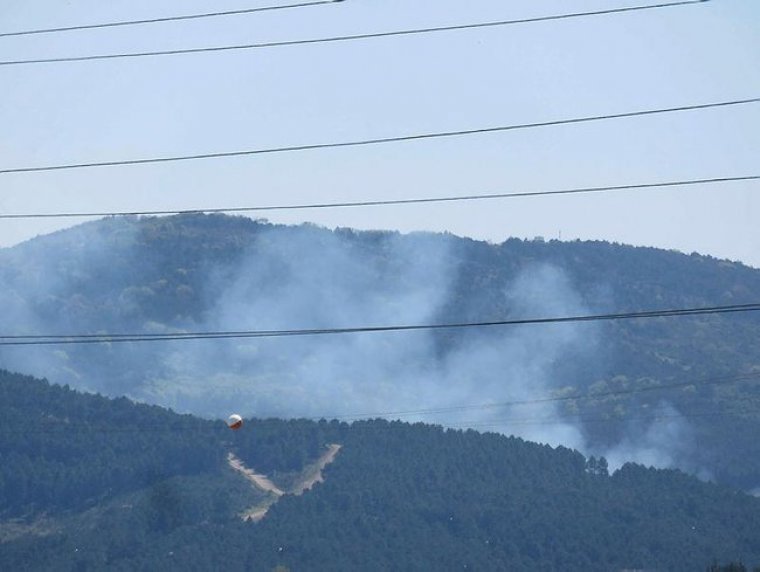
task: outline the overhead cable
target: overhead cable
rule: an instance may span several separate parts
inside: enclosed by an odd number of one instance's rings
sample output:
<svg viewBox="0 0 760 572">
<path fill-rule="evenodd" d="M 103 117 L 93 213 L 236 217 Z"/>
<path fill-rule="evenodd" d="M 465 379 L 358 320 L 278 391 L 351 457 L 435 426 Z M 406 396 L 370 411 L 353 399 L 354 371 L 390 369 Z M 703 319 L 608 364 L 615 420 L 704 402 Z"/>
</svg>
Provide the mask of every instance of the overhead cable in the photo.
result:
<svg viewBox="0 0 760 572">
<path fill-rule="evenodd" d="M 575 394 L 571 396 L 550 396 L 533 399 L 525 399 L 440 408 L 424 409 L 409 411 L 383 411 L 379 412 L 313 416 L 299 418 L 314 421 L 344 419 L 350 421 L 384 418 L 416 417 L 443 413 L 530 405 L 561 401 L 593 401 L 609 397 L 680 388 L 693 388 L 716 384 L 723 385 L 747 381 L 758 381 L 760 376 L 760 372 L 726 377 L 719 377 L 660 385 L 600 392 L 588 392 Z M 527 417 L 511 417 L 502 421 L 495 420 L 485 421 L 460 421 L 444 424 L 448 427 L 464 426 L 469 427 L 494 427 L 514 425 L 567 423 L 571 421 L 590 422 L 622 422 L 636 419 L 649 420 L 672 418 L 709 416 L 726 414 L 726 411 L 712 412 L 689 412 L 670 414 L 659 414 L 655 410 L 645 416 L 632 416 L 628 415 L 610 418 L 588 415 L 582 415 Z M 191 430 L 208 431 L 208 426 L 178 422 L 165 424 L 118 427 L 111 425 L 102 427 L 85 424 L 76 425 L 69 423 L 61 424 L 54 422 L 38 421 L 34 423 L 34 433 L 50 433 L 62 429 L 66 431 L 79 430 L 98 430 L 98 432 L 121 433 L 155 431 L 187 431 Z M 30 428 L 23 429 L 0 430 L 0 434 L 30 433 Z"/>
<path fill-rule="evenodd" d="M 708 412 L 661 414 L 611 417 L 591 416 L 560 416 L 524 417 L 505 419 L 501 421 L 444 422 L 426 421 L 428 425 L 438 425 L 448 429 L 510 428 L 516 426 L 545 425 L 555 425 L 573 423 L 620 423 L 634 421 L 656 421 L 670 419 L 709 417 L 720 417 L 737 413 L 730 410 Z M 20 429 L 0 429 L 0 435 L 63 434 L 91 432 L 114 434 L 127 434 L 180 432 L 185 433 L 192 431 L 208 433 L 210 428 L 206 425 L 196 426 L 184 425 L 180 423 L 164 424 L 152 424 L 117 426 L 113 424 L 97 424 L 75 423 L 59 421 L 36 421 L 33 428 L 27 427 Z M 348 423 L 382 418 L 382 416 L 375 416 L 371 418 L 354 418 L 347 421 Z M 215 428 L 225 431 L 229 431 L 222 420 L 215 422 Z M 331 418 L 323 416 L 316 418 L 295 418 L 310 420 L 331 420 Z"/>
<path fill-rule="evenodd" d="M 309 7 L 337 3 L 345 0 L 317 0 L 317 1 L 259 7 L 246 9 L 212 12 L 145 19 L 92 24 L 29 30 L 10 32 L 0 32 L 0 37 L 7 37 L 33 35 L 77 31 L 106 28 L 132 26 L 200 19 L 250 14 L 260 12 Z"/>
<path fill-rule="evenodd" d="M 722 417 L 735 414 L 735 411 L 705 411 L 707 412 L 669 413 L 628 416 L 573 416 L 567 417 L 557 416 L 553 418 L 534 419 L 530 418 L 503 419 L 503 421 L 473 422 L 442 423 L 443 427 L 455 429 L 468 428 L 474 429 L 495 428 L 509 428 L 526 426 L 541 425 L 545 426 L 575 424 L 619 424 L 634 421 L 653 421 L 651 422 L 712 417 Z"/>
<path fill-rule="evenodd" d="M 567 395 L 557 395 L 534 398 L 435 408 L 408 410 L 402 410 L 354 414 L 343 414 L 327 416 L 327 418 L 334 419 L 370 418 L 375 417 L 403 417 L 429 415 L 477 410 L 500 409 L 519 406 L 542 405 L 548 403 L 583 401 L 604 399 L 610 397 L 625 396 L 664 390 L 706 386 L 720 384 L 720 385 L 748 381 L 756 381 L 760 379 L 760 372 L 726 377 L 717 377 L 690 381 L 615 390 L 586 392 Z M 323 417 L 310 417 L 309 419 L 320 419 Z"/>
<path fill-rule="evenodd" d="M 513 319 L 473 322 L 331 328 L 274 330 L 204 331 L 167 333 L 162 334 L 130 333 L 0 335 L 0 346 L 15 346 L 144 342 L 194 340 L 264 338 L 393 332 L 402 332 L 432 330 L 443 330 L 538 324 L 547 324 L 675 317 L 754 312 L 760 310 L 760 303 L 642 311 L 634 312 L 539 318 Z"/>
<path fill-rule="evenodd" d="M 695 111 L 758 103 L 760 97 L 663 108 L 650 109 L 612 114 L 608 114 L 535 122 L 441 132 L 417 134 L 339 142 L 320 143 L 248 150 L 217 152 L 123 160 L 101 161 L 0 169 L 0 174 L 40 172 L 100 167 L 127 166 L 207 159 L 213 159 L 289 152 L 306 151 L 416 141 L 511 131 L 608 120 L 639 117 L 679 112 Z"/>
<path fill-rule="evenodd" d="M 516 198 L 638 190 L 684 186 L 692 186 L 735 182 L 760 180 L 760 174 L 734 177 L 721 177 L 649 183 L 607 186 L 582 187 L 549 191 L 522 191 L 502 193 L 422 198 L 377 200 L 347 202 L 313 203 L 286 205 L 204 208 L 168 210 L 97 211 L 85 212 L 29 213 L 18 213 L 0 214 L 0 219 L 74 218 L 117 216 L 152 216 L 176 214 L 219 213 L 237 213 L 273 211 L 385 206 L 502 199 Z"/>
<path fill-rule="evenodd" d="M 537 17 L 476 23 L 404 30 L 296 40 L 265 42 L 250 44 L 205 47 L 169 50 L 123 53 L 101 54 L 82 56 L 0 61 L 0 66 L 63 63 L 102 60 L 178 55 L 246 50 L 341 42 L 456 31 L 552 21 L 594 16 L 608 15 L 704 3 L 709 0 L 686 0 L 682 1 L 593 11 L 569 13 Z"/>
<path fill-rule="evenodd" d="M 587 416 L 570 415 L 566 416 L 518 417 L 500 420 L 484 421 L 467 421 L 445 422 L 425 421 L 430 425 L 436 425 L 449 429 L 512 428 L 533 425 L 562 425 L 582 423 L 625 423 L 633 421 L 660 421 L 672 419 L 689 419 L 703 417 L 723 417 L 727 415 L 735 415 L 736 411 L 707 411 L 679 413 L 655 413 L 644 415 L 626 415 L 617 417 Z M 183 423 L 116 426 L 111 423 L 104 425 L 97 423 L 78 423 L 42 420 L 36 421 L 33 426 L 20 429 L 0 429 L 0 435 L 24 435 L 46 433 L 79 433 L 93 431 L 100 433 L 158 433 L 198 431 L 208 433 L 209 429 L 208 425 L 192 426 Z M 348 419 L 346 422 L 364 421 L 384 418 L 378 414 L 373 417 Z M 332 420 L 333 418 L 323 416 L 317 417 L 295 418 L 310 421 Z M 219 419 L 215 425 L 224 431 L 229 431 Z"/>
</svg>

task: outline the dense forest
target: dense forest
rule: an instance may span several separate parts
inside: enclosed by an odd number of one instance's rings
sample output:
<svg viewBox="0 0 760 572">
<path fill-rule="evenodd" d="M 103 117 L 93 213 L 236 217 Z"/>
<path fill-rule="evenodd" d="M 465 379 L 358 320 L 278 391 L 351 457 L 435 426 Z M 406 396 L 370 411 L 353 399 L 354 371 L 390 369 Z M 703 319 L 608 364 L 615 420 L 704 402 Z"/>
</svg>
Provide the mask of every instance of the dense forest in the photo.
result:
<svg viewBox="0 0 760 572">
<path fill-rule="evenodd" d="M 83 393 L 30 377 L 1 371 L 0 386 L 0 568 L 8 570 L 96 570 L 214 569 L 247 570 L 495 570 L 580 570 L 653 569 L 682 570 L 750 570 L 760 562 L 760 500 L 733 489 L 703 482 L 676 470 L 658 470 L 630 463 L 611 473 L 604 458 L 587 458 L 572 449 L 535 444 L 515 437 L 379 419 L 352 422 L 248 419 L 242 430 L 231 432 L 223 423 L 181 415 L 159 407 Z M 244 521 L 239 515 L 265 495 L 228 467 L 225 457 L 230 451 L 280 484 L 333 443 L 343 445 L 334 462 L 325 468 L 323 482 L 301 496 L 284 495 L 259 522 Z"/>
</svg>

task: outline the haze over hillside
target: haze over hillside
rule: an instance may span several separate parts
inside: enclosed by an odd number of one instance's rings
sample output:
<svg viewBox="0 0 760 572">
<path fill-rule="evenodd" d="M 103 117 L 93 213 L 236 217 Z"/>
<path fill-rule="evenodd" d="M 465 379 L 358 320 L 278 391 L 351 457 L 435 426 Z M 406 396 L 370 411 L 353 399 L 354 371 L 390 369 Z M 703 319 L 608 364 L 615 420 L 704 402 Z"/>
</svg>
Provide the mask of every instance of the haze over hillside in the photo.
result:
<svg viewBox="0 0 760 572">
<path fill-rule="evenodd" d="M 624 322 L 538 325 L 451 331 L 359 334 L 278 339 L 241 339 L 81 345 L 1 347 L 0 366 L 87 390 L 122 395 L 210 417 L 234 411 L 259 417 L 399 416 L 453 426 L 487 428 L 607 457 L 614 468 L 629 460 L 665 467 L 676 467 L 751 490 L 760 486 L 760 455 L 753 436 L 760 427 L 760 384 L 754 377 L 734 382 L 734 376 L 760 373 L 759 316 L 739 314 Z M 162 218 L 115 218 L 89 223 L 0 251 L 0 293 L 6 334 L 274 330 L 438 323 L 560 316 L 752 302 L 760 290 L 760 271 L 708 257 L 602 243 L 510 240 L 498 245 L 447 235 L 328 230 L 310 226 L 289 227 L 224 216 L 187 215 Z M 595 399 L 517 403 L 578 394 L 597 394 Z M 688 382 L 693 386 L 650 392 L 651 388 Z"/>
</svg>

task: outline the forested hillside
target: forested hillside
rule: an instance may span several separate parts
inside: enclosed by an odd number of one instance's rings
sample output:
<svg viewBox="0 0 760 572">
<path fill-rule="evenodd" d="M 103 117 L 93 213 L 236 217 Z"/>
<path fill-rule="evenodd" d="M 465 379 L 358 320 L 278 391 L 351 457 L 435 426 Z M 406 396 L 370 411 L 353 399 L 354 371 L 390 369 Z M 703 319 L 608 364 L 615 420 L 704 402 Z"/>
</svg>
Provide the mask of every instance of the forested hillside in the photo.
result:
<svg viewBox="0 0 760 572">
<path fill-rule="evenodd" d="M 231 432 L 220 422 L 204 421 L 151 406 L 79 393 L 25 376 L 0 371 L 0 568 L 7 570 L 155 569 L 306 570 L 501 570 L 603 571 L 629 569 L 705 570 L 714 562 L 760 564 L 760 499 L 671 470 L 657 470 L 629 464 L 610 476 L 602 459 L 587 459 L 574 450 L 538 445 L 514 437 L 379 420 L 355 422 L 248 420 L 241 431 Z M 263 495 L 225 465 L 224 455 L 232 450 L 252 466 L 280 481 L 315 457 L 329 442 L 343 445 L 335 461 L 325 469 L 325 481 L 302 496 L 283 496 L 260 522 L 244 522 L 238 516 L 242 509 L 257 502 Z"/>
<path fill-rule="evenodd" d="M 750 490 L 760 488 L 760 373 L 760 317 L 752 313 L 611 322 L 315 337 L 0 347 L 0 366 L 112 396 L 122 395 L 206 416 L 222 416 L 234 409 L 251 416 L 351 418 L 388 415 L 458 427 L 485 428 L 604 455 L 615 468 L 630 460 L 683 470 Z M 242 218 L 201 214 L 159 218 L 111 218 L 85 224 L 0 251 L 0 304 L 4 310 L 3 334 L 142 333 L 319 328 L 437 323 L 576 315 L 756 302 L 760 293 L 760 271 L 739 264 L 696 255 L 598 242 L 520 241 L 491 244 L 452 236 L 279 226 Z"/>
</svg>

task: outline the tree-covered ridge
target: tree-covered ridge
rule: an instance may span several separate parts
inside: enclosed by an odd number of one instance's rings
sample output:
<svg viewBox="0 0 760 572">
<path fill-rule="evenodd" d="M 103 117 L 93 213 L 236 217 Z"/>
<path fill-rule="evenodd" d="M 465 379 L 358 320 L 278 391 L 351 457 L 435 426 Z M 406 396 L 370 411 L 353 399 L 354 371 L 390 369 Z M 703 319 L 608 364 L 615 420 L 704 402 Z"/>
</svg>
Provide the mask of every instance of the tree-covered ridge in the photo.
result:
<svg viewBox="0 0 760 572">
<path fill-rule="evenodd" d="M 220 440 L 225 434 L 223 425 L 184 415 L 176 415 L 160 407 L 135 404 L 125 398 L 109 399 L 101 396 L 81 393 L 32 378 L 0 371 L 0 514 L 13 516 L 27 512 L 51 512 L 94 505 L 101 499 L 142 488 L 161 479 L 180 475 L 191 476 L 215 470 L 224 461 Z"/>
<path fill-rule="evenodd" d="M 271 420 L 248 420 L 246 432 L 232 433 L 223 422 L 206 420 L 185 414 L 180 415 L 160 407 L 135 403 L 123 397 L 113 399 L 77 391 L 33 378 L 0 370 L 0 518 L 40 513 L 54 514 L 96 506 L 101 500 L 151 487 L 169 479 L 218 477 L 226 472 L 227 452 L 233 451 L 258 470 L 286 480 L 320 455 L 328 438 L 323 432 L 297 422 L 282 423 Z"/>
<path fill-rule="evenodd" d="M 241 431 L 231 432 L 219 422 L 205 421 L 128 401 L 84 394 L 4 371 L 0 376 L 0 419 L 19 414 L 24 420 L 55 417 L 56 435 L 51 440 L 41 424 L 2 428 L 0 495 L 7 500 L 18 494 L 18 482 L 8 480 L 22 461 L 36 467 L 57 467 L 68 488 L 52 487 L 47 479 L 28 477 L 22 521 L 39 524 L 26 534 L 1 535 L 20 513 L 5 500 L 0 518 L 0 569 L 56 570 L 217 569 L 270 571 L 281 565 L 292 570 L 373 570 L 550 569 L 574 571 L 632 569 L 705 570 L 714 562 L 760 563 L 760 500 L 674 471 L 656 470 L 630 464 L 609 476 L 603 459 L 586 459 L 576 451 L 531 443 L 514 437 L 381 420 L 353 422 L 290 420 L 248 420 Z M 242 522 L 238 515 L 244 504 L 255 500 L 248 484 L 225 467 L 220 455 L 231 450 L 256 469 L 280 476 L 310 460 L 332 441 L 343 445 L 335 461 L 325 468 L 325 481 L 302 496 L 283 496 L 260 523 Z M 92 487 L 90 496 L 77 494 L 85 481 Z M 125 440 L 119 429 L 130 426 L 133 439 Z M 82 448 L 78 451 L 68 450 L 68 438 Z M 7 465 L 11 446 L 16 469 Z M 134 436 L 148 432 L 152 443 Z"/>
</svg>

